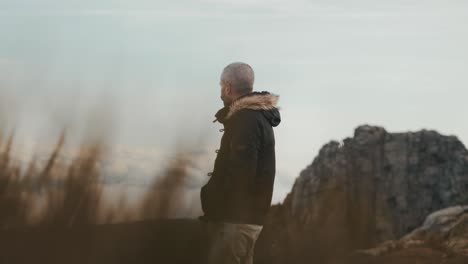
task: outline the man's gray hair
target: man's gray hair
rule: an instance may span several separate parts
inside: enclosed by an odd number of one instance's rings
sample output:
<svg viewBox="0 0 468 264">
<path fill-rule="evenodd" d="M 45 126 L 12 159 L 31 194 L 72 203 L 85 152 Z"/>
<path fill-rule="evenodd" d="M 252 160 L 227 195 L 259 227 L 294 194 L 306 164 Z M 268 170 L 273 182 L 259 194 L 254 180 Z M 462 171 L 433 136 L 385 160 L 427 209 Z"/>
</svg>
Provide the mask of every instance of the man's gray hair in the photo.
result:
<svg viewBox="0 0 468 264">
<path fill-rule="evenodd" d="M 221 77 L 221 81 L 227 82 L 231 84 L 236 91 L 241 94 L 252 92 L 253 90 L 254 78 L 255 80 L 254 72 L 251 66 L 245 63 L 239 62 L 235 62 L 226 66 L 223 71 Z"/>
</svg>

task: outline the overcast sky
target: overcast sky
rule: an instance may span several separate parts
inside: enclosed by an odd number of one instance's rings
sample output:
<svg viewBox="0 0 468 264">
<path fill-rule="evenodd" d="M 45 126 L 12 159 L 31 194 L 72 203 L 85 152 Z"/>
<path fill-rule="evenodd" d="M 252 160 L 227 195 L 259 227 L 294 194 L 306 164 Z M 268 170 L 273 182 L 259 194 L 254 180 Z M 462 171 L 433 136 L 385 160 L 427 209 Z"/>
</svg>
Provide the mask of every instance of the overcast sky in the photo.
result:
<svg viewBox="0 0 468 264">
<path fill-rule="evenodd" d="M 212 152 L 208 168 L 212 165 L 221 134 L 217 131 L 221 125 L 212 123 L 214 113 L 221 107 L 219 77 L 223 66 L 235 61 L 247 62 L 254 68 L 256 75 L 255 89 L 280 94 L 283 122 L 276 130 L 277 148 L 277 177 L 274 201 L 282 200 L 301 170 L 313 160 L 321 146 L 331 140 L 340 140 L 352 135 L 355 128 L 362 124 L 380 125 L 392 132 L 415 131 L 423 128 L 436 130 L 443 134 L 458 136 L 465 143 L 468 139 L 468 124 L 465 120 L 468 108 L 468 0 L 435 0 L 349 1 L 345 0 L 287 1 L 208 0 L 204 1 L 110 0 L 1 0 L 0 5 L 0 100 L 2 106 L 0 118 L 14 124 L 21 140 L 43 141 L 46 137 L 55 137 L 62 126 L 71 127 L 70 133 L 77 135 L 90 129 L 101 130 L 117 145 L 131 149 L 171 152 L 182 138 Z"/>
</svg>

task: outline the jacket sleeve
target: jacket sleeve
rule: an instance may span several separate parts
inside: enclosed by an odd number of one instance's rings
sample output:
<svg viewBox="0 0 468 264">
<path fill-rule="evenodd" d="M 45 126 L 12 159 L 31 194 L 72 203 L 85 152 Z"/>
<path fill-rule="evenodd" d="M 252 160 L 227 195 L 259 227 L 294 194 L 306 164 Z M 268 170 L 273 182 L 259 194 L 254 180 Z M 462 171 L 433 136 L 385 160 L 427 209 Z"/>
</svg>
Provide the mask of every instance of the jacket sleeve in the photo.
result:
<svg viewBox="0 0 468 264">
<path fill-rule="evenodd" d="M 230 153 L 228 155 L 227 169 L 228 173 L 228 206 L 230 206 L 234 213 L 238 210 L 242 211 L 242 207 L 245 207 L 246 194 L 253 191 L 253 185 L 257 172 L 257 165 L 259 145 L 261 141 L 260 138 L 261 137 L 259 125 L 255 114 L 250 111 L 240 111 L 233 117 L 231 129 Z"/>
</svg>

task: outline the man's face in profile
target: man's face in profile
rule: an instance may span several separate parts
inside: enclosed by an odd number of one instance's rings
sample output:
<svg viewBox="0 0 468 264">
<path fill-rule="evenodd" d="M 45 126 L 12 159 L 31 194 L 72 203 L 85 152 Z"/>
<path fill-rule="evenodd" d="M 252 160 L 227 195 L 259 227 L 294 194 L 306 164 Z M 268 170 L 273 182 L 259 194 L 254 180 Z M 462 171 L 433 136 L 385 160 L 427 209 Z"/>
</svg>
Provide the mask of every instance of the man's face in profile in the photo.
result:
<svg viewBox="0 0 468 264">
<path fill-rule="evenodd" d="M 229 90 L 228 86 L 225 82 L 221 81 L 220 80 L 221 91 L 221 95 L 220 97 L 224 104 L 224 106 L 228 106 L 230 103 Z"/>
</svg>

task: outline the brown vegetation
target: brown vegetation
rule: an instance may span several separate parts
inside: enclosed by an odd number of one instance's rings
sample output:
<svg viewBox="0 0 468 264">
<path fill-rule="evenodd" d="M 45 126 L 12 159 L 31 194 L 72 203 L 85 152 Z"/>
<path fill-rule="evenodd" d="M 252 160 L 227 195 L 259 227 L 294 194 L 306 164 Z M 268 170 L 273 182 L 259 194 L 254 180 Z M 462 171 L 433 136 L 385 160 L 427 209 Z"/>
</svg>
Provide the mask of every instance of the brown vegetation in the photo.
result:
<svg viewBox="0 0 468 264">
<path fill-rule="evenodd" d="M 188 174 L 187 167 L 191 158 L 176 152 L 175 158 L 165 169 L 163 175 L 156 177 L 150 189 L 141 201 L 141 205 L 134 208 L 127 207 L 123 195 L 116 208 L 106 204 L 103 198 L 103 187 L 101 183 L 101 174 L 97 165 L 103 155 L 103 145 L 98 143 L 82 146 L 80 151 L 70 164 L 66 164 L 58 159 L 65 142 L 65 134 L 63 133 L 43 168 L 38 167 L 36 160 L 32 160 L 24 171 L 21 170 L 21 163 L 12 159 L 13 133 L 6 139 L 0 137 L 0 227 L 5 228 L 31 226 L 58 226 L 69 227 L 81 225 L 109 223 L 121 220 L 129 219 L 136 220 L 169 218 L 182 202 L 183 193 L 182 186 Z"/>
<path fill-rule="evenodd" d="M 116 207 L 107 204 L 103 198 L 102 175 L 97 165 L 104 155 L 103 145 L 98 143 L 83 146 L 75 158 L 68 165 L 59 158 L 65 142 L 65 134 L 62 134 L 50 156 L 41 168 L 34 158 L 23 171 L 19 161 L 15 161 L 12 157 L 14 137 L 13 133 L 5 138 L 0 136 L 0 249 L 0 263 L 78 263 L 154 263 L 154 260 L 176 263 L 195 261 L 200 251 L 200 227 L 197 220 L 164 220 L 174 214 L 183 200 L 182 186 L 188 174 L 189 156 L 177 153 L 162 175 L 156 177 L 149 191 L 145 194 L 139 206 L 127 207 L 123 194 Z M 180 251 L 186 252 L 181 256 Z"/>
</svg>

